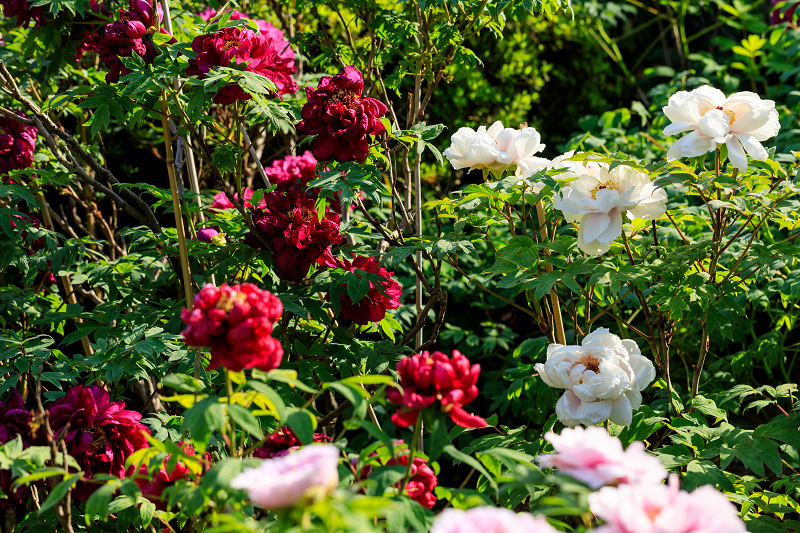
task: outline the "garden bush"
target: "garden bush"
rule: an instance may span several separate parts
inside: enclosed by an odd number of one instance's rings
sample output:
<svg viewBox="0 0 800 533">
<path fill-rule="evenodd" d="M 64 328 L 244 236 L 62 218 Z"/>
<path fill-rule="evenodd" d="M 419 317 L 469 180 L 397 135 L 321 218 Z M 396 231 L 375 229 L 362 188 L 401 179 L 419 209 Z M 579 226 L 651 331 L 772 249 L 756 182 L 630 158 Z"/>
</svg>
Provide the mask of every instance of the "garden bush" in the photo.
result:
<svg viewBox="0 0 800 533">
<path fill-rule="evenodd" d="M 799 353 L 800 236 L 800 121 L 800 31 L 794 2 L 616 2 L 529 0 L 206 2 L 158 0 L 0 0 L 0 486 L 1 531 L 251 532 L 278 531 L 716 533 L 800 531 Z"/>
</svg>

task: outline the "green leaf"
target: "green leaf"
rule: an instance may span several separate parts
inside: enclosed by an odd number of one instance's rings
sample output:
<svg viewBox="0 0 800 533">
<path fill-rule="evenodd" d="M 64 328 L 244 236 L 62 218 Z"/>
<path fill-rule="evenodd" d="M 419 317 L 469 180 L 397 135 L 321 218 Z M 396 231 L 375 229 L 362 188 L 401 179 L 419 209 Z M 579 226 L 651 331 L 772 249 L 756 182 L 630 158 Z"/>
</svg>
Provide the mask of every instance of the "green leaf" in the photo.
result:
<svg viewBox="0 0 800 533">
<path fill-rule="evenodd" d="M 263 432 L 257 418 L 246 407 L 236 404 L 229 404 L 227 407 L 227 412 L 231 419 L 242 428 L 259 440 L 263 438 Z"/>
<path fill-rule="evenodd" d="M 706 415 L 715 417 L 717 421 L 721 419 L 727 422 L 727 413 L 723 410 L 717 407 L 716 402 L 701 395 L 697 395 L 692 401 L 691 406 Z"/>
<path fill-rule="evenodd" d="M 169 374 L 162 379 L 161 383 L 164 387 L 168 387 L 177 391 L 184 392 L 200 392 L 205 389 L 205 384 L 192 376 L 185 374 Z"/>
<path fill-rule="evenodd" d="M 702 485 L 708 485 L 717 486 L 722 490 L 732 492 L 736 492 L 733 483 L 726 477 L 724 472 L 718 468 L 712 463 L 706 460 L 693 460 L 687 466 L 687 472 L 681 484 L 682 489 L 689 492 Z"/>
<path fill-rule="evenodd" d="M 189 430 L 190 434 L 198 449 L 199 453 L 204 453 L 210 437 L 213 432 L 221 430 L 226 425 L 226 419 L 225 408 L 219 401 L 217 397 L 208 397 L 197 403 L 185 412 L 183 421 L 180 428 L 184 431 Z"/>
<path fill-rule="evenodd" d="M 793 416 L 791 417 L 782 417 L 763 425 L 758 426 L 754 431 L 753 437 L 763 437 L 773 439 L 788 444 L 796 449 L 800 448 L 800 416 Z"/>
<path fill-rule="evenodd" d="M 444 452 L 456 460 L 464 463 L 470 466 L 479 472 L 496 491 L 497 488 L 497 484 L 493 477 L 489 473 L 481 462 L 474 458 L 461 452 L 451 444 L 449 444 L 444 447 Z"/>
<path fill-rule="evenodd" d="M 47 498 L 38 511 L 40 515 L 57 504 L 63 499 L 64 499 L 68 491 L 72 489 L 78 482 L 82 476 L 82 472 L 66 475 L 63 480 L 51 491 Z"/>
<path fill-rule="evenodd" d="M 313 435 L 316 428 L 316 419 L 311 413 L 306 410 L 290 409 L 286 418 L 286 424 L 297 436 L 303 444 L 309 444 L 313 442 Z"/>
</svg>

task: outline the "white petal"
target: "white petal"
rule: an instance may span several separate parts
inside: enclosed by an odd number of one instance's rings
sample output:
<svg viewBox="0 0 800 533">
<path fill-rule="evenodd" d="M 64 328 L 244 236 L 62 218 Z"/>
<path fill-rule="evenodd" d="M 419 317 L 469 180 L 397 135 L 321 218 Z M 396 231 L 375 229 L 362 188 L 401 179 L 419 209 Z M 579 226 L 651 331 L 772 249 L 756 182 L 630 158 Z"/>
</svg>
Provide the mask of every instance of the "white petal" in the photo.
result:
<svg viewBox="0 0 800 533">
<path fill-rule="evenodd" d="M 739 133 L 734 135 L 741 143 L 748 155 L 754 159 L 762 161 L 766 161 L 768 156 L 768 152 L 754 136 Z"/>
<path fill-rule="evenodd" d="M 704 135 L 697 130 L 695 130 L 678 140 L 669 150 L 667 154 L 667 160 L 673 160 L 685 157 L 696 157 L 715 150 L 716 144 L 713 139 Z"/>
<path fill-rule="evenodd" d="M 608 420 L 612 413 L 613 404 L 612 401 L 598 401 L 596 402 L 582 402 L 578 408 L 576 414 L 576 418 L 582 422 L 583 424 L 592 426 L 600 424 Z"/>
<path fill-rule="evenodd" d="M 676 122 L 667 126 L 662 132 L 665 135 L 675 135 L 682 132 L 697 128 L 697 123 L 685 121 Z"/>
<path fill-rule="evenodd" d="M 643 390 L 656 378 L 656 371 L 653 364 L 649 359 L 642 355 L 636 354 L 630 354 L 629 361 L 634 374 L 634 379 L 630 386 L 631 389 L 639 391 Z"/>
<path fill-rule="evenodd" d="M 581 221 L 580 234 L 579 239 L 589 242 L 593 241 L 607 229 L 612 222 L 611 218 L 608 213 L 592 213 L 584 215 Z"/>
<path fill-rule="evenodd" d="M 632 421 L 632 407 L 630 401 L 627 396 L 624 395 L 612 402 L 612 408 L 608 418 L 609 419 L 616 424 L 624 426 L 628 426 Z"/>
<path fill-rule="evenodd" d="M 717 109 L 711 109 L 702 116 L 699 122 L 699 130 L 704 135 L 716 139 L 723 137 L 729 133 L 731 129 L 730 118 L 723 110 Z"/>
<path fill-rule="evenodd" d="M 576 415 L 581 402 L 572 392 L 568 390 L 561 396 L 556 405 L 556 413 L 558 418 L 565 426 L 572 427 L 579 425 L 581 422 Z"/>
<path fill-rule="evenodd" d="M 741 142 L 734 135 L 726 143 L 728 150 L 728 157 L 732 165 L 736 168 L 743 174 L 747 171 L 748 165 L 746 154 Z"/>
</svg>

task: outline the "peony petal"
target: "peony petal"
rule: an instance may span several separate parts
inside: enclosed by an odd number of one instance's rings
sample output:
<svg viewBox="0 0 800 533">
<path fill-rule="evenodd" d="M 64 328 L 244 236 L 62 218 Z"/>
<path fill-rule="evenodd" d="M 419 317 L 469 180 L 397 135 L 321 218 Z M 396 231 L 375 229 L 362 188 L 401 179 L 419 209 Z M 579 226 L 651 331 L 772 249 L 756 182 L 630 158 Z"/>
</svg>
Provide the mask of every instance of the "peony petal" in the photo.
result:
<svg viewBox="0 0 800 533">
<path fill-rule="evenodd" d="M 747 154 L 754 159 L 764 161 L 768 158 L 768 152 L 754 136 L 740 133 L 736 134 L 733 136 L 740 141 Z"/>
<path fill-rule="evenodd" d="M 608 419 L 618 425 L 627 426 L 631 424 L 632 420 L 632 412 L 633 408 L 629 399 L 626 395 L 622 395 L 622 396 L 612 401 L 611 410 Z"/>
<path fill-rule="evenodd" d="M 748 167 L 747 157 L 744 149 L 739 139 L 735 136 L 731 136 L 731 138 L 725 143 L 728 149 L 728 158 L 731 164 L 743 174 L 747 171 Z"/>
</svg>

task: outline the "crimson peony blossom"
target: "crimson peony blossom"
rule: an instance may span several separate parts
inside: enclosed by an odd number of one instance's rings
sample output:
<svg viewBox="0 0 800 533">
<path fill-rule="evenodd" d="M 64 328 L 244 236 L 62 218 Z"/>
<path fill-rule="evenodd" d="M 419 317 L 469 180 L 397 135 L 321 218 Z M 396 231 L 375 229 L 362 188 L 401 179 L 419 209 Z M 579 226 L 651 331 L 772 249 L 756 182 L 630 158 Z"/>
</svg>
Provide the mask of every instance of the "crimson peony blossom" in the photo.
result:
<svg viewBox="0 0 800 533">
<path fill-rule="evenodd" d="M 213 67 L 220 66 L 229 67 L 233 61 L 236 66 L 246 62 L 246 70 L 264 76 L 275 83 L 279 95 L 296 92 L 298 87 L 292 76 L 296 69 L 290 65 L 290 60 L 281 56 L 276 43 L 264 36 L 246 28 L 230 27 L 209 35 L 201 35 L 195 38 L 191 49 L 199 55 L 188 62 L 187 75 L 203 78 Z M 214 98 L 214 103 L 226 105 L 239 100 L 248 100 L 252 97 L 236 83 L 230 83 L 218 91 Z"/>
<path fill-rule="evenodd" d="M 0 5 L 2 9 L 4 16 L 11 18 L 16 17 L 16 25 L 25 27 L 29 26 L 31 19 L 35 20 L 37 23 L 41 22 L 43 11 L 41 6 L 32 7 L 33 1 L 29 0 L 0 0 Z"/>
<path fill-rule="evenodd" d="M 281 301 L 269 292 L 249 283 L 230 285 L 224 284 L 218 287 L 207 283 L 195 297 L 193 309 L 182 310 L 181 318 L 188 325 L 182 333 L 188 346 L 208 346 L 211 352 L 210 370 L 221 366 L 232 371 L 256 367 L 269 371 L 279 366 L 283 355 L 283 350 L 279 341 L 272 337 L 273 325 L 281 316 L 283 309 Z"/>
<path fill-rule="evenodd" d="M 288 60 L 287 67 L 294 72 L 296 71 L 294 60 L 295 54 L 282 31 L 263 19 L 254 19 L 246 14 L 233 9 L 230 13 L 230 20 L 251 19 L 257 24 L 260 33 L 273 43 L 276 49 L 281 57 Z M 217 11 L 211 7 L 207 7 L 204 11 L 197 15 L 207 22 L 213 22 L 217 18 Z"/>
<path fill-rule="evenodd" d="M 10 394 L 5 402 L 0 401 L 0 444 L 5 444 L 20 435 L 24 449 L 31 445 L 31 422 L 32 416 L 30 412 L 25 409 L 23 398 L 16 390 L 12 389 Z M 0 490 L 8 497 L 0 500 L 0 509 L 15 510 L 27 498 L 29 489 L 26 485 L 16 489 L 12 488 L 11 470 L 0 470 Z"/>
<path fill-rule="evenodd" d="M 141 465 L 139 471 L 139 477 L 135 480 L 141 491 L 143 496 L 155 503 L 157 508 L 161 510 L 166 510 L 166 503 L 163 497 L 163 491 L 175 482 L 186 477 L 191 471 L 182 462 L 177 461 L 171 472 L 167 472 L 167 466 L 171 456 L 169 453 L 151 480 L 147 465 Z M 197 455 L 194 447 L 181 441 L 177 444 L 182 448 L 186 455 L 192 456 Z M 210 458 L 210 453 L 206 455 Z"/>
<path fill-rule="evenodd" d="M 415 456 L 412 463 L 409 481 L 405 487 L 404 493 L 425 507 L 430 509 L 435 505 L 437 498 L 434 494 L 434 490 L 437 485 L 437 477 L 429 465 L 426 458 Z M 377 452 L 371 453 L 371 459 L 382 466 L 401 465 L 408 468 L 410 453 L 408 447 L 402 439 L 394 442 L 395 456 L 384 462 L 378 458 Z M 374 465 L 369 463 L 362 468 L 359 478 L 363 480 L 368 478 L 374 471 Z M 403 483 L 403 478 L 393 486 L 400 490 Z"/>
<path fill-rule="evenodd" d="M 350 320 L 360 325 L 365 325 L 371 322 L 380 322 L 385 316 L 387 310 L 398 308 L 400 304 L 399 299 L 402 295 L 402 289 L 398 282 L 392 278 L 393 273 L 380 266 L 378 259 L 374 257 L 354 256 L 352 262 L 345 259 L 335 259 L 330 252 L 326 251 L 324 255 L 318 259 L 318 263 L 329 268 L 340 268 L 354 273 L 360 278 L 359 270 L 378 275 L 386 279 L 379 283 L 386 295 L 371 281 L 369 291 L 362 299 L 354 303 L 346 292 L 340 292 L 339 297 L 341 304 L 341 317 Z"/>
<path fill-rule="evenodd" d="M 346 67 L 344 72 L 332 77 L 322 77 L 316 89 L 306 88 L 307 102 L 302 109 L 301 116 L 303 120 L 298 124 L 297 133 L 307 135 L 317 135 L 312 147 L 314 157 L 319 161 L 334 160 L 342 162 L 353 161 L 364 162 L 369 149 L 367 135 L 381 135 L 386 131 L 379 119 L 388 112 L 387 106 L 378 100 L 362 96 L 363 86 L 363 74 L 351 65 Z"/>
<path fill-rule="evenodd" d="M 66 428 L 67 432 L 64 440 L 69 454 L 74 457 L 82 468 L 85 478 L 90 479 L 96 474 L 107 474 L 121 478 L 126 475 L 125 462 L 130 455 L 137 450 L 148 447 L 149 430 L 138 421 L 143 417 L 140 413 L 123 409 L 125 405 L 124 401 L 111 402 L 108 392 L 98 386 L 86 387 L 82 385 L 77 385 L 70 388 L 64 397 L 52 403 L 49 407 L 49 421 L 57 439 Z M 84 482 L 79 482 L 73 495 L 76 500 L 85 501 L 99 485 Z"/>
<path fill-rule="evenodd" d="M 439 401 L 443 411 L 449 415 L 453 422 L 460 426 L 468 428 L 487 427 L 486 421 L 480 417 L 466 413 L 462 407 L 477 398 L 478 390 L 476 384 L 480 370 L 480 364 L 470 365 L 469 360 L 458 351 L 454 349 L 452 358 L 439 351 L 430 354 L 426 351 L 400 360 L 397 365 L 402 391 L 392 388 L 387 391 L 387 397 L 391 402 L 401 405 L 401 409 L 392 416 L 392 420 L 397 426 L 406 427 L 416 424 L 420 411 Z"/>
<path fill-rule="evenodd" d="M 263 459 L 267 459 L 286 455 L 302 446 L 301 442 L 289 427 L 285 426 L 269 436 L 260 447 L 254 450 L 254 457 Z M 318 443 L 328 443 L 332 438 L 320 433 L 313 433 L 313 442 Z"/>
<path fill-rule="evenodd" d="M 271 165 L 264 168 L 266 174 L 269 179 L 271 184 L 276 186 L 277 191 L 281 191 L 296 187 L 302 188 L 317 177 L 316 170 L 316 166 L 317 162 L 310 151 L 306 151 L 300 156 L 288 155 L 281 159 L 275 160 Z"/>
<path fill-rule="evenodd" d="M 320 221 L 314 200 L 299 190 L 293 189 L 285 192 L 274 192 L 265 194 L 265 207 L 252 210 L 252 219 L 256 229 L 270 239 L 278 276 L 283 280 L 297 282 L 305 278 L 311 265 L 332 245 L 340 243 L 344 238 L 339 232 L 339 215 L 328 211 Z M 249 236 L 248 243 L 258 247 L 261 243 L 253 236 Z"/>
<path fill-rule="evenodd" d="M 22 169 L 32 166 L 34 152 L 38 130 L 35 126 L 23 124 L 0 114 L 0 174 L 7 174 L 12 170 Z M 27 118 L 24 113 L 16 112 L 19 116 Z"/>
</svg>

